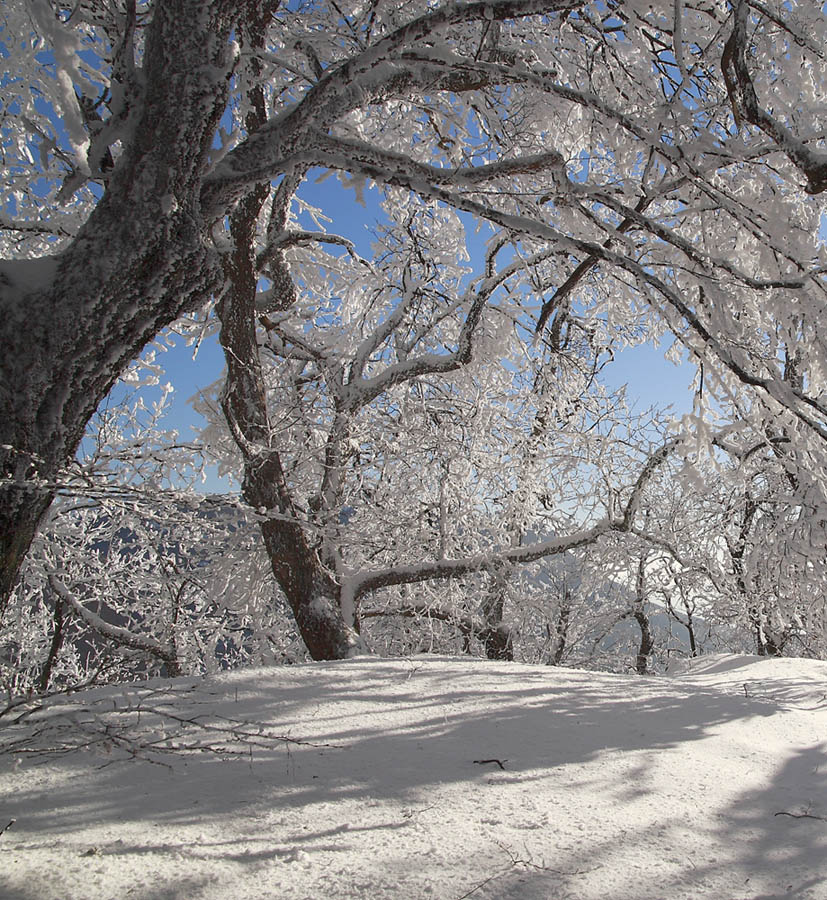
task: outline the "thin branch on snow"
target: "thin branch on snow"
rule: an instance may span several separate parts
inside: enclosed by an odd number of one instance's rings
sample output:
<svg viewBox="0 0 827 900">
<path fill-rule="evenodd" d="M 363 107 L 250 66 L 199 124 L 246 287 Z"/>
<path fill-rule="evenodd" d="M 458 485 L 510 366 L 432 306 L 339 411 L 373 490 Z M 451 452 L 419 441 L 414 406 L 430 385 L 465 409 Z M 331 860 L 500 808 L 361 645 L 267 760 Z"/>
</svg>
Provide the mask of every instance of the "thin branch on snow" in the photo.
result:
<svg viewBox="0 0 827 900">
<path fill-rule="evenodd" d="M 774 816 L 785 816 L 798 819 L 803 819 L 803 818 L 819 820 L 827 822 L 827 817 L 824 816 L 814 815 L 807 812 L 801 813 L 795 813 L 784 811 L 774 812 Z"/>
<path fill-rule="evenodd" d="M 107 696 L 78 709 L 71 701 L 64 712 L 60 703 L 42 702 L 24 724 L 15 719 L 6 727 L 0 746 L 0 754 L 37 757 L 48 756 L 65 756 L 75 752 L 92 750 L 110 758 L 103 765 L 136 760 L 169 767 L 164 758 L 193 754 L 210 754 L 222 757 L 251 757 L 253 750 L 271 751 L 280 747 L 305 747 L 327 749 L 342 749 L 344 745 L 321 741 L 306 740 L 286 734 L 275 733 L 255 722 L 210 712 L 185 714 L 166 707 L 188 694 L 197 694 L 193 687 L 172 683 L 159 690 L 131 684 L 122 697 Z M 121 751 L 123 755 L 113 755 L 114 751 Z"/>
<path fill-rule="evenodd" d="M 568 877 L 587 874 L 602 866 L 597 866 L 590 869 L 576 869 L 572 871 L 565 871 L 556 869 L 543 864 L 534 862 L 530 855 L 525 858 L 519 857 L 510 847 L 496 840 L 497 845 L 506 853 L 510 861 L 507 866 L 499 870 L 475 885 L 469 890 L 457 898 L 457 900 L 465 900 L 482 888 L 516 868 L 530 869 L 540 872 L 549 872 Z M 499 760 L 487 760 L 482 762 L 499 762 Z"/>
</svg>

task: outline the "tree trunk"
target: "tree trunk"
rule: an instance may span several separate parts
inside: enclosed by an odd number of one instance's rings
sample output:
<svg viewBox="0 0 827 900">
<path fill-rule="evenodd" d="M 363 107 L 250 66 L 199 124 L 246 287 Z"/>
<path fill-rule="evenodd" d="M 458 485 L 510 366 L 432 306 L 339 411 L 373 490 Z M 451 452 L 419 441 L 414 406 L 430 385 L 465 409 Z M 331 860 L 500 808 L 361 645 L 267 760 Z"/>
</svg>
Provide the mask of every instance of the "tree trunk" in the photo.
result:
<svg viewBox="0 0 827 900">
<path fill-rule="evenodd" d="M 30 485 L 20 483 L 3 486 L 0 490 L 0 617 L 5 610 L 9 598 L 15 586 L 23 562 L 41 521 L 53 499 L 52 491 L 41 491 Z"/>
<path fill-rule="evenodd" d="M 649 659 L 654 649 L 654 639 L 652 634 L 648 615 L 645 609 L 645 579 L 646 553 L 639 558 L 636 582 L 636 596 L 631 615 L 636 621 L 640 630 L 640 641 L 636 659 L 636 670 L 639 675 L 646 675 L 649 669 Z"/>
<path fill-rule="evenodd" d="M 345 621 L 340 600 L 340 588 L 323 568 L 317 553 L 309 544 L 290 501 L 280 459 L 276 450 L 264 450 L 257 456 L 243 450 L 244 458 L 244 477 L 242 492 L 246 502 L 256 509 L 272 512 L 275 516 L 262 520 L 260 528 L 274 577 L 285 595 L 304 643 L 314 660 L 346 659 L 362 652 L 362 644 L 352 621 Z M 229 373 L 225 411 L 238 396 L 231 386 L 232 377 Z M 222 344 L 227 335 L 222 324 Z"/>
<path fill-rule="evenodd" d="M 778 657 L 783 656 L 783 642 L 778 642 L 774 636 L 768 632 L 765 626 L 766 618 L 763 608 L 755 605 L 750 605 L 748 609 L 748 617 L 752 627 L 756 648 L 757 656 Z"/>
<path fill-rule="evenodd" d="M 649 667 L 649 660 L 654 648 L 654 642 L 648 617 L 645 612 L 642 605 L 636 606 L 633 615 L 640 629 L 641 635 L 639 647 L 636 657 L 636 670 L 638 674 L 643 675 L 647 674 Z"/>
<path fill-rule="evenodd" d="M 308 542 L 292 500 L 278 450 L 272 446 L 274 431 L 270 426 L 266 402 L 266 392 L 256 339 L 255 296 L 257 282 L 253 258 L 252 232 L 261 205 L 269 190 L 264 186 L 258 195 L 245 197 L 231 220 L 231 227 L 235 249 L 227 264 L 229 287 L 217 308 L 221 326 L 219 338 L 225 354 L 227 374 L 222 404 L 224 414 L 244 461 L 243 496 L 246 502 L 265 516 L 260 527 L 273 574 L 287 599 L 302 637 L 312 657 L 317 660 L 349 658 L 359 652 L 361 644 L 352 622 L 346 622 L 342 614 L 339 587 L 322 566 L 317 551 Z"/>
<path fill-rule="evenodd" d="M 698 650 L 694 624 L 692 612 L 688 609 L 686 609 L 686 621 L 685 626 L 687 630 L 690 647 L 690 653 L 693 658 L 698 656 Z"/>
<path fill-rule="evenodd" d="M 55 663 L 63 643 L 64 631 L 64 613 L 63 600 L 52 590 L 54 605 L 53 625 L 54 629 L 48 655 L 39 677 L 38 686 L 40 692 L 45 694 L 48 689 Z"/>
<path fill-rule="evenodd" d="M 130 116 L 134 121 L 102 198 L 74 239 L 56 257 L 0 262 L 0 478 L 0 614 L 4 609 L 34 535 L 54 495 L 58 474 L 74 457 L 89 420 L 124 368 L 160 330 L 188 310 L 206 302 L 220 283 L 221 272 L 215 255 L 201 238 L 207 230 L 200 208 L 201 185 L 215 129 L 226 105 L 230 0 L 168 0 L 155 4 L 145 43 L 142 91 L 130 99 Z"/>
<path fill-rule="evenodd" d="M 483 603 L 482 611 L 484 626 L 479 635 L 488 659 L 497 660 L 513 661 L 513 645 L 511 629 L 503 623 L 504 606 L 508 581 L 508 569 L 504 566 L 499 566 L 492 572 L 488 593 Z"/>
<path fill-rule="evenodd" d="M 560 604 L 553 637 L 554 641 L 554 649 L 548 661 L 550 665 L 559 666 L 563 659 L 567 647 L 569 626 L 571 610 L 571 591 L 566 587 Z M 550 628 L 547 626 L 550 635 Z"/>
<path fill-rule="evenodd" d="M 231 217 L 230 228 L 233 250 L 225 262 L 227 288 L 216 310 L 221 323 L 219 339 L 225 354 L 227 373 L 222 403 L 223 413 L 244 460 L 243 497 L 249 505 L 265 515 L 260 527 L 273 574 L 285 595 L 307 649 L 314 660 L 342 659 L 354 656 L 363 649 L 351 615 L 346 623 L 342 610 L 340 589 L 323 565 L 316 548 L 309 543 L 292 500 L 278 450 L 273 446 L 275 433 L 270 424 L 266 399 L 266 390 L 256 338 L 256 295 L 258 278 L 254 240 L 257 219 L 270 192 L 269 183 L 261 183 L 242 197 Z M 287 309 L 296 295 L 287 265 L 275 254 L 268 270 L 281 307 Z M 252 135 L 267 120 L 263 90 L 259 85 L 250 92 L 250 108 L 245 124 Z M 268 231 L 275 231 L 283 226 L 292 193 L 286 180 L 274 199 Z M 253 26 L 249 32 L 241 31 L 241 38 L 257 46 L 261 32 Z"/>
</svg>

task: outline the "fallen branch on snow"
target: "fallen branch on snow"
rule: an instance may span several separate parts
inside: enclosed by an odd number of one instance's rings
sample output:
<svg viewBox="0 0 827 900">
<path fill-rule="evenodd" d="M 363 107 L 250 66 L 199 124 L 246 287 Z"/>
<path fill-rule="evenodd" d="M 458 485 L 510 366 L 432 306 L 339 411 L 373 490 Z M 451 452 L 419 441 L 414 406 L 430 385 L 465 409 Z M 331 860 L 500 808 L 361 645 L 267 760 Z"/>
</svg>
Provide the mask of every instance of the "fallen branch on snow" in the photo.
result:
<svg viewBox="0 0 827 900">
<path fill-rule="evenodd" d="M 530 855 L 525 859 L 518 856 L 512 849 L 496 840 L 497 844 L 509 858 L 509 864 L 475 885 L 468 891 L 456 899 L 465 900 L 483 887 L 506 874 L 517 866 L 526 869 L 530 869 L 540 872 L 546 872 L 561 876 L 571 877 L 591 873 L 602 866 L 596 866 L 590 869 L 576 869 L 572 871 L 560 870 L 547 866 L 543 863 L 538 864 L 532 860 Z"/>
<path fill-rule="evenodd" d="M 171 755 L 209 754 L 224 757 L 251 758 L 254 750 L 271 751 L 278 747 L 303 746 L 338 750 L 342 745 L 309 741 L 283 734 L 274 733 L 254 722 L 224 716 L 212 711 L 184 711 L 172 706 L 186 694 L 194 693 L 194 688 L 170 685 L 161 690 L 125 684 L 123 694 L 112 697 L 111 693 L 86 704 L 40 702 L 21 723 L 22 716 L 6 727 L 0 746 L 0 753 L 31 757 L 58 756 L 80 751 L 96 751 L 110 758 L 103 765 L 136 759 L 157 765 L 168 766 L 162 759 Z"/>
<path fill-rule="evenodd" d="M 505 770 L 504 762 L 508 760 L 502 760 L 494 758 L 488 759 L 474 760 L 473 763 L 482 765 L 486 764 L 495 763 L 498 765 L 501 770 Z"/>
<path fill-rule="evenodd" d="M 800 813 L 794 813 L 786 811 L 781 811 L 774 813 L 774 816 L 785 816 L 798 819 L 805 818 L 818 820 L 827 822 L 827 817 L 824 816 L 814 815 L 808 812 Z"/>
</svg>

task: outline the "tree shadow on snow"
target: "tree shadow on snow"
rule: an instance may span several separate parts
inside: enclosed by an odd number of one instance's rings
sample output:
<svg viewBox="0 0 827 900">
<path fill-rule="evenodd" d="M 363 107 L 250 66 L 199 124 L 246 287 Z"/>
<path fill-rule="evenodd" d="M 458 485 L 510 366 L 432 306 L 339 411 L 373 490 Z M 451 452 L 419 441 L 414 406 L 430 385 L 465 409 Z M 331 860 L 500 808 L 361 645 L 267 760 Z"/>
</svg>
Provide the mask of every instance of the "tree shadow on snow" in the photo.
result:
<svg viewBox="0 0 827 900">
<path fill-rule="evenodd" d="M 61 762 L 65 774 L 43 786 L 18 786 L 0 805 L 0 815 L 16 818 L 15 840 L 23 843 L 41 833 L 69 834 L 85 827 L 138 822 L 147 838 L 129 840 L 105 852 L 131 856 L 165 849 L 151 838 L 152 827 L 215 826 L 233 818 L 236 830 L 221 842 L 207 836 L 191 851 L 247 864 L 285 854 L 288 847 L 348 851 L 358 843 L 360 829 L 393 831 L 409 824 L 390 812 L 393 804 L 406 803 L 414 810 L 426 808 L 431 799 L 458 788 L 473 793 L 484 810 L 486 789 L 520 785 L 530 794 L 560 791 L 564 772 L 566 790 L 600 791 L 614 805 L 632 804 L 647 792 L 648 760 L 705 738 L 724 724 L 771 716 L 780 706 L 774 699 L 662 679 L 639 679 L 565 670 L 519 668 L 519 683 L 507 665 L 453 661 L 440 663 L 363 660 L 276 673 L 276 690 L 267 687 L 267 672 L 236 673 L 219 682 L 204 681 L 184 703 L 255 723 L 266 723 L 273 731 L 307 743 L 254 747 L 247 757 L 224 759 L 217 753 L 164 758 L 169 768 L 134 759 L 96 768 L 107 761 L 74 753 Z M 781 810 L 798 814 L 816 797 L 824 808 L 827 769 L 820 749 L 793 754 L 767 791 L 747 792 L 708 828 L 722 851 L 716 858 L 691 861 L 688 870 L 699 891 L 726 876 L 744 889 L 730 897 L 759 898 L 762 882 L 775 883 L 782 865 L 799 897 L 819 897 L 814 874 L 827 856 L 827 822 L 773 815 Z M 495 897 L 568 896 L 575 896 L 578 875 L 517 866 L 475 895 Z M 379 823 L 322 826 L 318 809 L 346 800 L 388 808 L 389 814 Z M 613 851 L 597 838 L 588 845 L 589 864 L 597 865 Z M 648 833 L 629 824 L 627 839 L 645 844 Z M 313 806 L 310 828 L 297 828 L 298 817 Z M 663 884 L 663 897 L 685 896 Z M 616 896 L 634 897 L 621 882 Z M 800 795 L 800 785 L 811 785 L 810 796 Z"/>
</svg>

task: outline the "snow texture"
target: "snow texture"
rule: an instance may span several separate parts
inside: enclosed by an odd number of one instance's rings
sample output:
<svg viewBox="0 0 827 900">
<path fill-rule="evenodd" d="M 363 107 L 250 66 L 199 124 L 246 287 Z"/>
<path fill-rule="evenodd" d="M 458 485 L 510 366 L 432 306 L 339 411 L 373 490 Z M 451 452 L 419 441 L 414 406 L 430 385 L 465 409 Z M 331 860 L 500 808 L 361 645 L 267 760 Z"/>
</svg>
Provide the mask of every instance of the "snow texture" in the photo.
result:
<svg viewBox="0 0 827 900">
<path fill-rule="evenodd" d="M 0 782 L 0 894 L 6 900 L 200 900 L 278 898 L 528 898 L 592 900 L 827 898 L 827 662 L 716 655 L 704 658 L 677 675 L 651 678 L 448 658 L 364 659 L 102 688 L 51 700 L 41 708 L 20 706 L 0 719 Z"/>
</svg>

